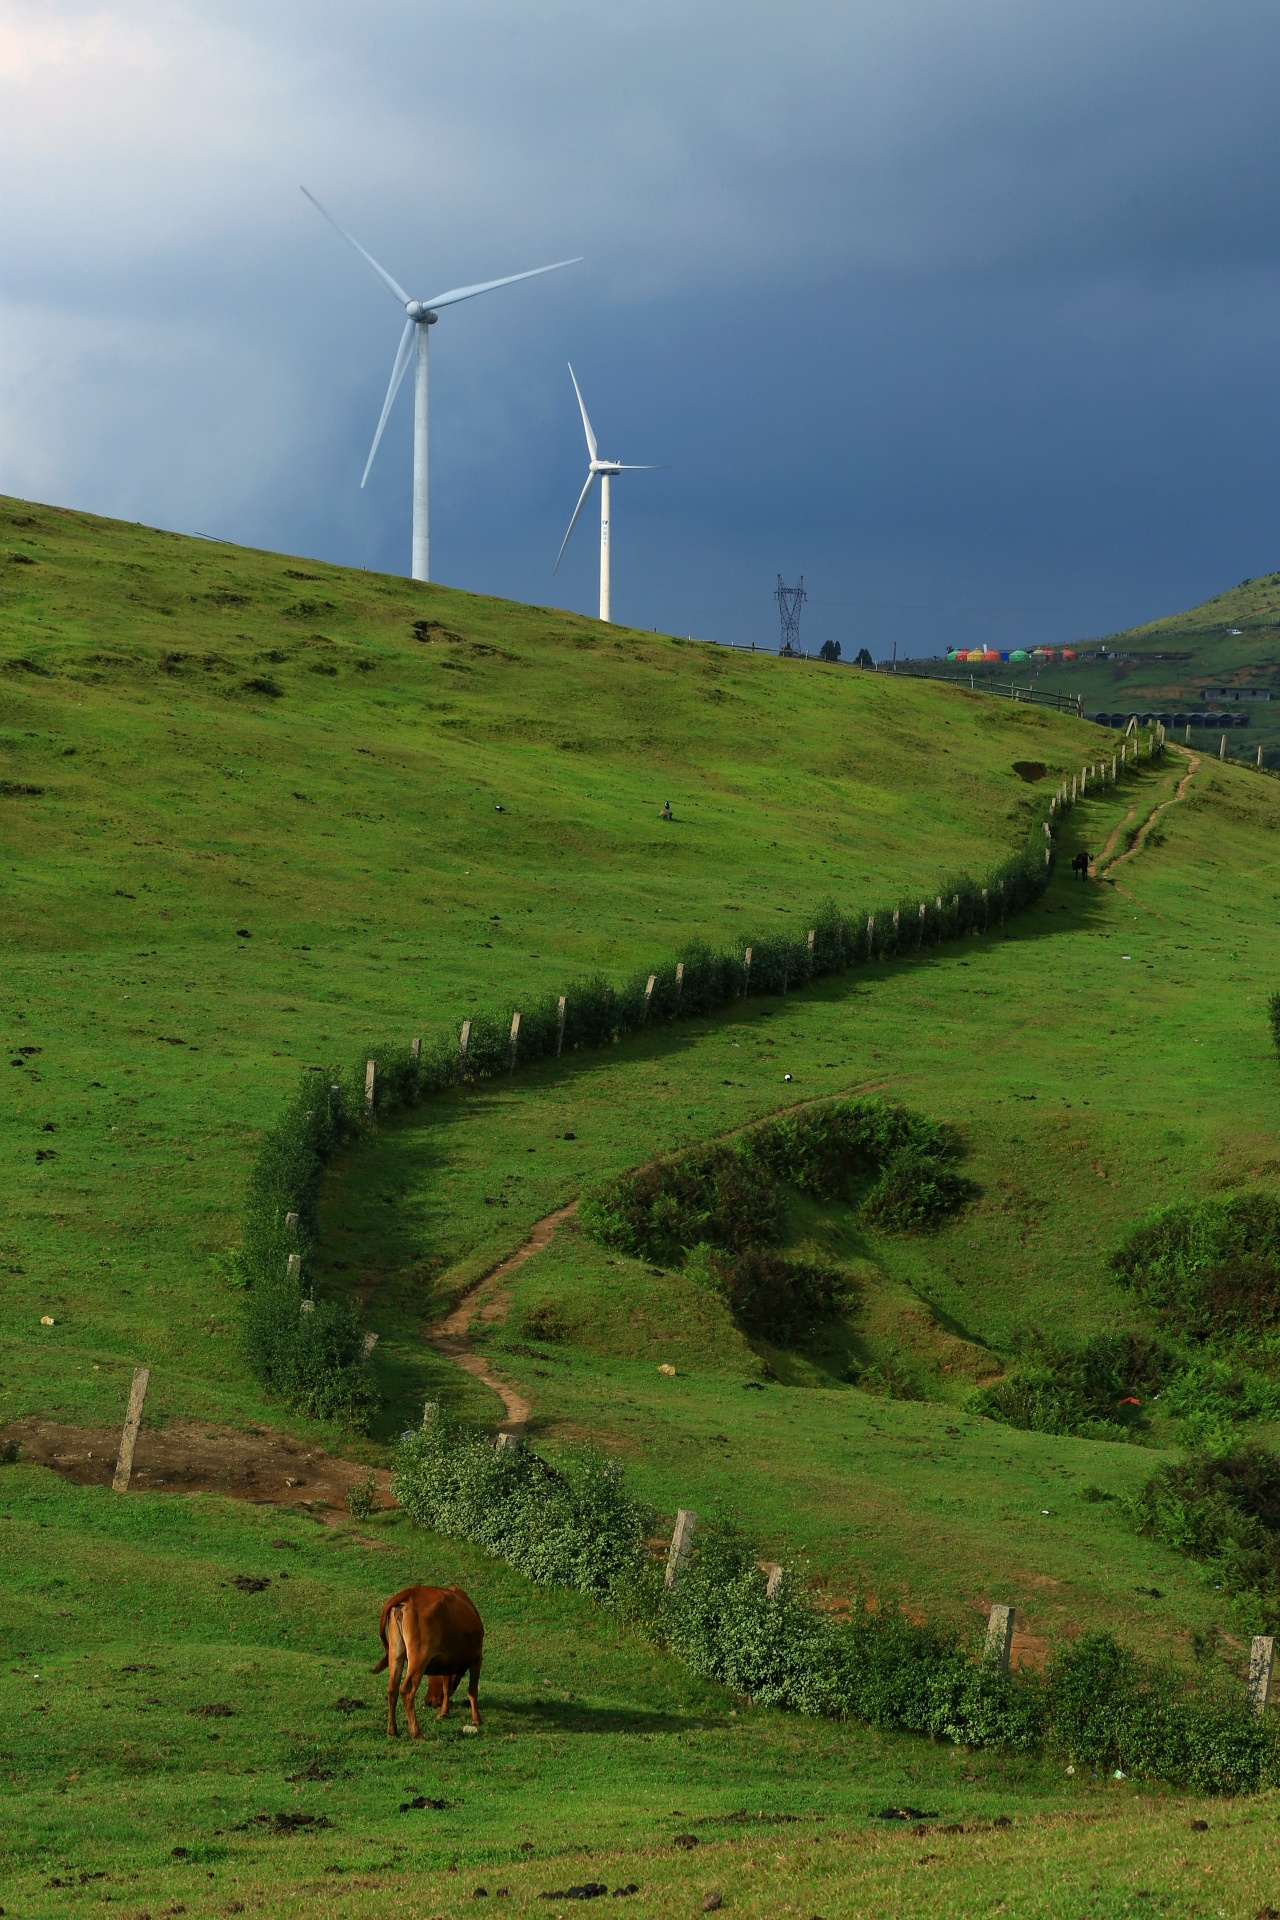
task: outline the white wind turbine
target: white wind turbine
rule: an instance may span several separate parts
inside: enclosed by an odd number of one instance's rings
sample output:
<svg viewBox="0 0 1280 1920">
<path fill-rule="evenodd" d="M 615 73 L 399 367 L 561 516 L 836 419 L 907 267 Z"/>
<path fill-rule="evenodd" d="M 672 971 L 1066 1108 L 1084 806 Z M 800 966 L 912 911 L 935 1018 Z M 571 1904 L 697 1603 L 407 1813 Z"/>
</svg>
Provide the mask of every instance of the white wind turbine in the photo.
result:
<svg viewBox="0 0 1280 1920">
<path fill-rule="evenodd" d="M 437 321 L 437 310 L 486 292 L 577 263 L 578 257 L 487 282 L 455 288 L 426 300 L 415 300 L 333 217 L 304 186 L 303 195 L 358 252 L 386 288 L 401 302 L 407 316 L 383 406 L 360 487 L 365 485 L 394 400 L 416 345 L 411 578 L 424 581 L 429 579 L 428 444 L 428 328 Z"/>
<path fill-rule="evenodd" d="M 581 413 L 589 456 L 588 474 L 555 563 L 553 575 L 557 570 L 577 519 L 598 476 L 601 484 L 600 582 L 599 587 L 599 619 L 603 622 L 611 621 L 610 542 L 609 532 L 610 514 L 610 483 L 612 478 L 623 471 L 656 470 L 651 466 L 633 465 L 602 459 L 598 456 L 597 443 L 571 364 L 569 368 Z"/>
</svg>

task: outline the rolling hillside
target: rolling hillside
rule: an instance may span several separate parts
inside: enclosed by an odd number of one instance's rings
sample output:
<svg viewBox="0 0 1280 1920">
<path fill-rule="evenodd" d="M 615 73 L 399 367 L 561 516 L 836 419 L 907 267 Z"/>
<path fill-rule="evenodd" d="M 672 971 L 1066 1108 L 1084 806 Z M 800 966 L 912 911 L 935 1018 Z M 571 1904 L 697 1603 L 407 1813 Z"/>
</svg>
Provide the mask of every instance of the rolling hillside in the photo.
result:
<svg viewBox="0 0 1280 1920">
<path fill-rule="evenodd" d="M 935 684 L 723 652 L 543 611 L 6 501 L 0 645 L 0 881 L 7 1001 L 0 1436 L 28 1449 L 0 1468 L 4 1909 L 57 1915 L 109 1896 L 142 1913 L 454 1911 L 503 1890 L 512 1910 L 561 1911 L 547 1896 L 602 1877 L 648 1912 L 697 1911 L 711 1892 L 742 1914 L 1201 1911 L 1255 1911 L 1277 1898 L 1270 1798 L 1217 1805 L 1045 1753 L 962 1745 L 764 1708 L 660 1654 L 633 1622 L 379 1506 L 364 1520 L 315 1494 L 322 1447 L 380 1472 L 428 1397 L 490 1434 L 511 1391 L 528 1401 L 530 1441 L 553 1462 L 586 1438 L 606 1449 L 668 1529 L 677 1505 L 732 1524 L 837 1618 L 861 1597 L 975 1635 L 992 1601 L 1014 1602 L 1028 1670 L 1100 1627 L 1205 1687 L 1236 1692 L 1260 1603 L 1126 1519 L 1124 1497 L 1185 1450 L 1199 1407 L 1147 1405 L 1132 1433 L 1027 1430 L 983 1414 L 970 1395 L 1054 1342 L 1068 1348 L 1142 1321 L 1108 1258 L 1152 1206 L 1275 1187 L 1278 1082 L 1265 1005 L 1280 976 L 1274 865 L 1280 787 L 1244 769 L 1169 754 L 1069 814 L 1059 850 L 1094 854 L 1101 880 L 1059 870 L 1040 904 L 1003 927 L 472 1086 L 385 1122 L 331 1166 L 321 1202 L 321 1280 L 381 1336 L 371 1364 L 383 1407 L 365 1437 L 299 1420 L 263 1393 L 246 1362 L 237 1260 L 244 1188 L 257 1143 L 310 1064 L 349 1066 L 373 1043 L 431 1033 L 481 1009 L 788 925 L 937 887 L 1018 847 L 1043 793 L 1104 748 L 1092 726 Z M 848 1204 L 789 1200 L 783 1250 L 838 1260 L 857 1283 L 839 1324 L 794 1346 L 748 1336 L 690 1268 L 617 1254 L 566 1217 L 521 1268 L 465 1294 L 545 1218 L 626 1171 L 810 1102 L 877 1094 L 955 1129 L 973 1196 L 936 1234 L 880 1231 Z M 421 1747 L 385 1743 L 373 1661 L 380 1599 L 418 1577 L 465 1583 L 490 1625 L 480 1740 L 431 1723 Z M 112 1436 L 136 1362 L 153 1366 L 144 1437 L 161 1433 L 207 1492 L 107 1492 Z M 235 1442 L 299 1483 L 263 1506 L 216 1491 Z M 430 1341 L 457 1299 L 479 1378 Z M 1271 1416 L 1228 1405 L 1219 1438 L 1273 1440 Z"/>
</svg>

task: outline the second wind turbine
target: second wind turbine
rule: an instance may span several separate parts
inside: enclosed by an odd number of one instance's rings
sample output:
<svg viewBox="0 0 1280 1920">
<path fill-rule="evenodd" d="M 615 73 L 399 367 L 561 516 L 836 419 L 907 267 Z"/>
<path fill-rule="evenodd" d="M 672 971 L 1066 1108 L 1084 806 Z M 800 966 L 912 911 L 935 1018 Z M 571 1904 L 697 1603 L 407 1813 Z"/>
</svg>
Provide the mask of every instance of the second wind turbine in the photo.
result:
<svg viewBox="0 0 1280 1920">
<path fill-rule="evenodd" d="M 553 573 L 557 572 L 562 557 L 575 524 L 597 477 L 601 484 L 601 505 L 599 619 L 606 623 L 611 621 L 610 542 L 610 484 L 612 478 L 623 471 L 655 470 L 648 466 L 627 464 L 599 458 L 597 443 L 571 363 L 569 369 L 582 418 L 589 457 L 588 475 L 557 557 Z"/>
</svg>

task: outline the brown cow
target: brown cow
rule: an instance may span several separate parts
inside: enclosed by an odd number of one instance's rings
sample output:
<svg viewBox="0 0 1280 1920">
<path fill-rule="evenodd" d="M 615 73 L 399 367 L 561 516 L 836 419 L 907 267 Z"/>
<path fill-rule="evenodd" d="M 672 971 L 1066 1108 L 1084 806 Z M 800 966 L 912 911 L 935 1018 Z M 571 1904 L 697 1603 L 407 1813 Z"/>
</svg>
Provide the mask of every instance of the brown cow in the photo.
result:
<svg viewBox="0 0 1280 1920">
<path fill-rule="evenodd" d="M 388 1737 L 397 1737 L 396 1696 L 399 1688 L 412 1738 L 421 1738 L 414 1702 L 422 1676 L 428 1676 L 428 1703 L 440 1702 L 438 1719 L 448 1715 L 452 1693 L 467 1672 L 471 1727 L 479 1728 L 478 1687 L 485 1630 L 475 1607 L 463 1590 L 415 1585 L 399 1592 L 383 1605 L 379 1629 L 384 1651 L 373 1672 L 388 1668 Z"/>
</svg>

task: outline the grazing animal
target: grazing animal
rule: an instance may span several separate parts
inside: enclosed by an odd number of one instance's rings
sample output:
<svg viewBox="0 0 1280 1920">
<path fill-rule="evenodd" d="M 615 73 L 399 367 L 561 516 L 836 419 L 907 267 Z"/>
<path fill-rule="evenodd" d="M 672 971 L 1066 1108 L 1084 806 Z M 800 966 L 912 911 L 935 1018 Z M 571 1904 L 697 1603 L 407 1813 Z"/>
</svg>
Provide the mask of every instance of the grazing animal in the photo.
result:
<svg viewBox="0 0 1280 1920">
<path fill-rule="evenodd" d="M 428 1677 L 428 1704 L 439 1704 L 438 1719 L 448 1716 L 452 1694 L 466 1672 L 472 1728 L 479 1728 L 478 1691 L 485 1628 L 476 1609 L 464 1590 L 416 1585 L 402 1590 L 384 1604 L 379 1622 L 383 1653 L 372 1672 L 388 1669 L 388 1738 L 398 1737 L 396 1710 L 397 1691 L 404 1704 L 411 1737 L 421 1738 L 415 1704 L 418 1687 L 424 1675 Z"/>
<path fill-rule="evenodd" d="M 1087 852 L 1082 850 L 1076 853 L 1072 861 L 1072 867 L 1073 873 L 1083 879 L 1087 879 L 1092 856 Z"/>
</svg>

